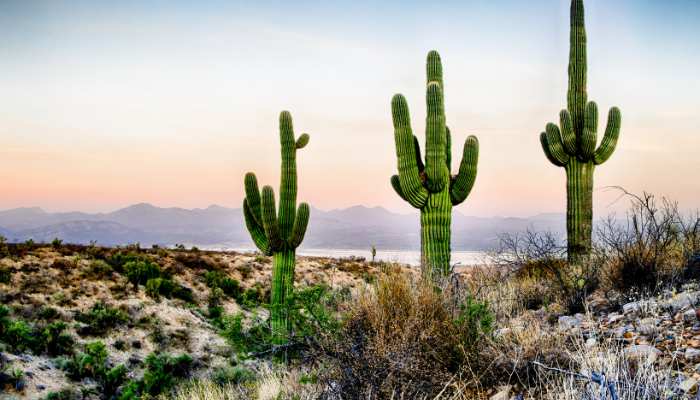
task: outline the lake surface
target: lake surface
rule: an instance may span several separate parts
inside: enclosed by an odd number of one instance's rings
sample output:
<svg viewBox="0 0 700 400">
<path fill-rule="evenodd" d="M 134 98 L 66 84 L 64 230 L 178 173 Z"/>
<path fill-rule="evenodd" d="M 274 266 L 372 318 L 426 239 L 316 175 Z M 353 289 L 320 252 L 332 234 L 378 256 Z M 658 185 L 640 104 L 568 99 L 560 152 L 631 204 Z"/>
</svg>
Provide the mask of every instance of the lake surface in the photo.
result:
<svg viewBox="0 0 700 400">
<path fill-rule="evenodd" d="M 296 254 L 304 256 L 329 257 L 337 258 L 350 257 L 364 257 L 367 261 L 371 260 L 371 254 L 369 249 L 299 249 Z M 420 265 L 420 251 L 398 250 L 377 250 L 375 260 L 380 261 L 394 262 L 412 265 Z M 451 255 L 451 264 L 466 266 L 474 265 L 487 264 L 489 260 L 487 253 L 478 251 L 453 251 Z M 241 248 L 231 249 L 232 250 L 244 252 L 251 252 L 256 250 L 251 248 L 245 249 Z"/>
</svg>

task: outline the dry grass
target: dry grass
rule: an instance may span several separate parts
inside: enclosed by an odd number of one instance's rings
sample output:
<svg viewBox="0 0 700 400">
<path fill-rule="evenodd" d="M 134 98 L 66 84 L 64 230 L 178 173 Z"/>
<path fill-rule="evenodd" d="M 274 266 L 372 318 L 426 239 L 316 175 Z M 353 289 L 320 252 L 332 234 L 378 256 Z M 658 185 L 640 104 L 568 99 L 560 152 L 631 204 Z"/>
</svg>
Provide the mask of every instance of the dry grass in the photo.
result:
<svg viewBox="0 0 700 400">
<path fill-rule="evenodd" d="M 478 369 L 477 347 L 483 335 L 490 330 L 492 319 L 486 308 L 472 302 L 466 296 L 466 292 L 450 286 L 438 291 L 431 283 L 425 284 L 408 274 L 390 270 L 378 277 L 377 283 L 360 293 L 351 311 L 341 337 L 332 344 L 330 353 L 339 366 L 337 374 L 331 378 L 331 388 L 346 398 L 405 398 L 431 398 L 452 392 L 456 376 L 469 375 L 463 366 L 472 366 Z"/>
</svg>

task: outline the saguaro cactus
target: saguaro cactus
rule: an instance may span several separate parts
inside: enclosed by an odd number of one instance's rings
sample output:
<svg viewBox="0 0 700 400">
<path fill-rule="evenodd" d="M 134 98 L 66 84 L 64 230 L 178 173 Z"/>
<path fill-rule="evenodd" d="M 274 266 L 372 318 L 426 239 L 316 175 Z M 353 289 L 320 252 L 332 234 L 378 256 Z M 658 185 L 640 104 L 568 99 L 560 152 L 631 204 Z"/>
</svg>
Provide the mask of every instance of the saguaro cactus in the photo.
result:
<svg viewBox="0 0 700 400">
<path fill-rule="evenodd" d="M 451 176 L 451 136 L 445 122 L 442 68 L 440 57 L 436 51 L 430 51 L 427 58 L 427 88 L 426 155 L 424 163 L 421 157 L 418 139 L 412 133 L 407 102 L 403 95 L 397 93 L 392 100 L 392 110 L 395 140 L 399 174 L 391 177 L 391 184 L 399 196 L 421 211 L 421 261 L 424 274 L 446 276 L 451 270 L 450 261 L 451 215 L 452 207 L 461 203 L 466 199 L 472 188 L 476 178 L 478 155 L 478 139 L 474 136 L 469 136 L 465 142 L 461 164 L 457 175 Z"/>
<path fill-rule="evenodd" d="M 587 258 L 591 251 L 593 177 L 595 166 L 603 163 L 610 157 L 615 149 L 619 135 L 621 120 L 620 110 L 615 106 L 610 109 L 605 133 L 600 145 L 596 148 L 597 140 L 598 110 L 595 101 L 588 102 L 586 85 L 587 73 L 586 38 L 583 0 L 572 0 L 570 19 L 570 54 L 568 70 L 569 80 L 567 99 L 567 109 L 560 111 L 560 127 L 553 123 L 547 124 L 545 132 L 541 133 L 540 140 L 546 156 L 555 165 L 565 168 L 567 180 L 567 215 L 568 259 L 570 263 L 580 263 Z"/>
<path fill-rule="evenodd" d="M 272 256 L 273 260 L 270 317 L 273 336 L 278 343 L 285 342 L 290 328 L 288 314 L 288 300 L 293 291 L 295 259 L 295 251 L 302 241 L 305 234 L 309 218 L 309 205 L 303 202 L 296 208 L 297 187 L 296 152 L 308 144 L 309 136 L 305 133 L 295 140 L 290 112 L 284 111 L 279 116 L 282 166 L 281 171 L 280 198 L 279 211 L 275 208 L 274 190 L 269 186 L 263 187 L 261 196 L 255 174 L 247 173 L 244 180 L 246 196 L 243 202 L 243 209 L 246 225 L 255 244 L 263 254 Z"/>
</svg>

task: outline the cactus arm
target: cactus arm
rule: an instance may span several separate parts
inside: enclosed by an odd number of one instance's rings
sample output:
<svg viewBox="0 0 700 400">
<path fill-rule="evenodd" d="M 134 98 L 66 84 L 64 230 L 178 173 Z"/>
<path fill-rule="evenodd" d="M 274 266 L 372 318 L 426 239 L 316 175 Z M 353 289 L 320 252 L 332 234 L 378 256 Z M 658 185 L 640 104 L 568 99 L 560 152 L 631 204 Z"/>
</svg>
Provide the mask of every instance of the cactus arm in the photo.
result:
<svg viewBox="0 0 700 400">
<path fill-rule="evenodd" d="M 390 180 L 392 186 L 395 191 L 403 200 L 408 201 L 406 197 L 403 193 L 401 188 L 399 176 L 397 175 L 393 175 Z"/>
<path fill-rule="evenodd" d="M 548 146 L 548 150 L 549 154 L 557 160 L 556 165 L 562 166 L 566 164 L 569 160 L 569 156 L 564 150 L 563 144 L 559 128 L 554 123 L 549 123 L 546 127 L 546 142 Z"/>
<path fill-rule="evenodd" d="M 445 132 L 446 130 L 446 149 L 445 153 L 446 157 L 446 163 L 448 170 L 448 175 L 451 174 L 451 164 L 452 160 L 451 155 L 451 134 L 449 129 L 446 125 Z"/>
<path fill-rule="evenodd" d="M 426 186 L 429 191 L 433 193 L 439 192 L 444 188 L 447 172 L 445 152 L 446 142 L 446 136 L 444 106 L 444 100 L 442 94 L 442 90 L 438 82 L 430 82 L 427 88 L 426 148 Z"/>
<path fill-rule="evenodd" d="M 297 149 L 301 149 L 305 147 L 308 143 L 310 138 L 308 134 L 304 133 L 296 140 L 295 144 L 295 148 Z"/>
<path fill-rule="evenodd" d="M 612 107 L 609 112 L 608 116 L 608 120 L 605 133 L 602 141 L 599 147 L 596 151 L 593 159 L 594 163 L 598 165 L 604 163 L 611 156 L 615 149 L 618 141 L 621 123 L 621 115 L 620 110 L 616 107 Z"/>
<path fill-rule="evenodd" d="M 477 171 L 479 148 L 478 139 L 472 135 L 467 138 L 464 145 L 462 159 L 458 174 L 452 181 L 450 189 L 450 196 L 452 205 L 456 205 L 462 203 L 468 196 L 475 182 Z"/>
<path fill-rule="evenodd" d="M 299 205 L 297 212 L 294 225 L 289 243 L 291 248 L 297 248 L 302 242 L 306 232 L 310 214 L 310 208 L 308 204 L 304 202 Z"/>
<path fill-rule="evenodd" d="M 270 248 L 274 251 L 280 248 L 282 242 L 278 223 L 276 213 L 274 194 L 272 187 L 268 186 L 264 186 L 262 190 L 262 215 L 264 231 L 269 243 Z"/>
<path fill-rule="evenodd" d="M 561 134 L 564 147 L 565 151 L 571 156 L 575 156 L 577 153 L 577 140 L 576 135 L 574 131 L 571 115 L 567 109 L 560 111 L 560 120 Z"/>
<path fill-rule="evenodd" d="M 420 209 L 428 199 L 428 192 L 423 186 L 420 175 L 419 167 L 416 161 L 416 149 L 410 123 L 410 117 L 406 100 L 402 95 L 398 94 L 392 98 L 392 112 L 396 150 L 398 162 L 399 177 L 401 190 L 408 202 L 413 206 Z"/>
<path fill-rule="evenodd" d="M 271 255 L 270 250 L 269 243 L 265 235 L 264 229 L 262 227 L 256 220 L 252 211 L 248 204 L 247 199 L 244 199 L 243 204 L 243 212 L 246 225 L 249 232 L 253 241 L 256 246 L 262 253 L 266 255 Z"/>
<path fill-rule="evenodd" d="M 567 107 L 571 114 L 575 132 L 580 136 L 583 131 L 583 127 L 584 115 L 587 102 L 587 91 L 586 87 L 587 79 L 587 62 L 586 37 L 583 0 L 572 0 L 570 14 L 570 46 L 569 65 L 568 69 L 569 75 L 569 83 L 567 97 Z"/>
<path fill-rule="evenodd" d="M 254 173 L 250 172 L 245 175 L 244 184 L 246 196 L 246 202 L 252 217 L 256 223 L 260 226 L 262 226 L 262 220 L 260 204 L 260 194 L 256 177 Z"/>
<path fill-rule="evenodd" d="M 295 217 L 297 189 L 296 156 L 296 142 L 294 138 L 292 119 L 291 114 L 287 111 L 282 111 L 279 118 L 282 166 L 281 174 L 280 191 L 280 201 L 278 213 L 278 223 L 281 237 L 286 239 L 290 236 L 293 226 Z"/>
<path fill-rule="evenodd" d="M 592 101 L 587 104 L 585 114 L 583 134 L 581 138 L 581 155 L 582 159 L 587 161 L 592 159 L 596 148 L 597 140 L 597 135 L 598 115 L 597 104 Z"/>
</svg>

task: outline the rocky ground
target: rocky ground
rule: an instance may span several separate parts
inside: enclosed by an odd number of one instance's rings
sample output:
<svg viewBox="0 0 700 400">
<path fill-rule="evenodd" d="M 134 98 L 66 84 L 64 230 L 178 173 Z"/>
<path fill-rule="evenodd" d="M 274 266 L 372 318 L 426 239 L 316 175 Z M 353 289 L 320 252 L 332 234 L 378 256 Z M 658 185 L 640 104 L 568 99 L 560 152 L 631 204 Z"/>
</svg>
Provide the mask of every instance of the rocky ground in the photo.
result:
<svg viewBox="0 0 700 400">
<path fill-rule="evenodd" d="M 700 380 L 700 306 L 700 291 L 696 282 L 684 286 L 682 290 L 677 292 L 667 291 L 655 297 L 625 303 L 619 311 L 610 311 L 610 305 L 603 297 L 592 298 L 589 304 L 590 312 L 586 314 L 567 315 L 558 317 L 558 330 L 565 334 L 579 337 L 587 348 L 602 346 L 619 348 L 626 357 L 655 365 L 660 369 L 667 369 L 671 374 L 672 385 L 671 390 L 678 395 L 695 398 Z"/>
</svg>

